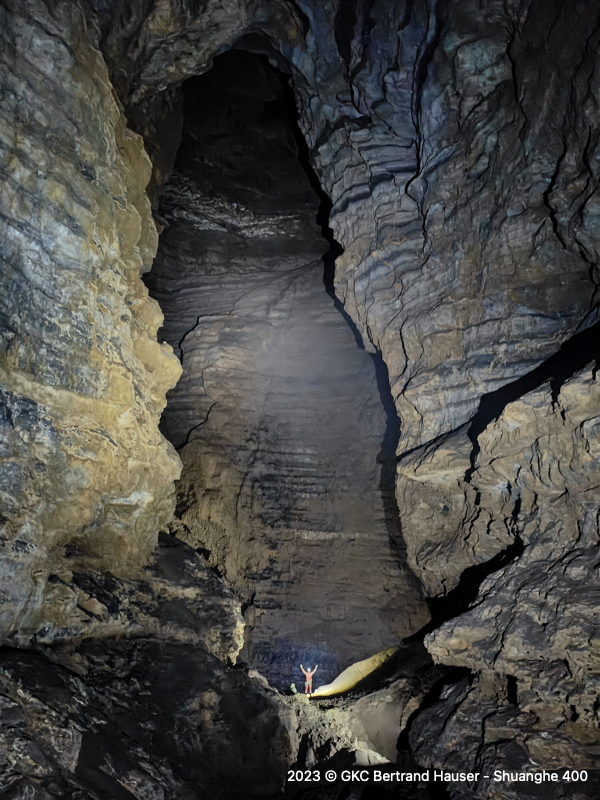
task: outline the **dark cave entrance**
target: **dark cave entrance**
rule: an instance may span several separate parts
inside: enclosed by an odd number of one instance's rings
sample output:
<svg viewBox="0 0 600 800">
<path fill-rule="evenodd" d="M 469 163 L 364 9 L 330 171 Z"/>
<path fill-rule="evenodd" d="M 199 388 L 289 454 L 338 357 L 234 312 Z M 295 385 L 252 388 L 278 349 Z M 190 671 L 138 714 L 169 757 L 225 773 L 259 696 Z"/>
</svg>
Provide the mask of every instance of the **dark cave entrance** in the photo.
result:
<svg viewBox="0 0 600 800">
<path fill-rule="evenodd" d="M 213 68 L 206 73 L 189 79 L 183 84 L 183 131 L 174 171 L 193 176 L 203 194 L 209 198 L 217 198 L 245 208 L 255 214 L 291 216 L 311 223 L 317 219 L 322 231 L 331 247 L 335 246 L 327 223 L 330 206 L 308 161 L 308 153 L 297 124 L 297 115 L 290 77 L 270 64 L 267 57 L 235 49 L 215 58 Z M 302 233 L 318 233 L 307 227 Z"/>
<path fill-rule="evenodd" d="M 317 685 L 329 682 L 346 666 L 392 646 L 426 622 L 427 612 L 418 585 L 403 559 L 394 491 L 395 451 L 399 429 L 382 360 L 367 353 L 333 289 L 334 260 L 341 251 L 328 224 L 331 205 L 309 163 L 308 151 L 299 129 L 291 79 L 262 56 L 234 49 L 216 58 L 212 70 L 183 84 L 184 130 L 173 172 L 159 195 L 158 219 L 164 226 L 159 251 L 147 283 L 166 316 L 161 334 L 182 359 L 183 377 L 169 396 L 162 430 L 179 451 L 184 465 L 173 532 L 201 551 L 241 597 L 248 634 L 243 656 L 281 689 L 301 680 L 297 666 L 320 664 Z"/>
</svg>

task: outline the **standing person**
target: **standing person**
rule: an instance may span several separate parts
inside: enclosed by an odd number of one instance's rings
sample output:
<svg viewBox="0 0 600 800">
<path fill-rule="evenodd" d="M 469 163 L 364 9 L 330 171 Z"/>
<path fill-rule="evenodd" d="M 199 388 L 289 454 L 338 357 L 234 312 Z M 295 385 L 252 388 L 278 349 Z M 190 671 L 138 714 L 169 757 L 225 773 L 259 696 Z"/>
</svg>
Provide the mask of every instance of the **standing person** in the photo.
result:
<svg viewBox="0 0 600 800">
<path fill-rule="evenodd" d="M 312 678 L 318 667 L 317 664 L 312 670 L 309 668 L 305 669 L 301 663 L 300 667 L 305 677 L 305 694 L 312 695 Z"/>
</svg>

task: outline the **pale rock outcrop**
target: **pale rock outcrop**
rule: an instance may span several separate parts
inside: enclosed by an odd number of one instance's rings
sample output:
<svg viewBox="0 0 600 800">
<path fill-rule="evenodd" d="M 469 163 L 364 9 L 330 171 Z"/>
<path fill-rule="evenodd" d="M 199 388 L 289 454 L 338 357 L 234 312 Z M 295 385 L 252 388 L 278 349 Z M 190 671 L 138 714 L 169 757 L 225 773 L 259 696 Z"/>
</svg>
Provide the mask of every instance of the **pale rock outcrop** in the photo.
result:
<svg viewBox="0 0 600 800">
<path fill-rule="evenodd" d="M 173 504 L 173 481 L 180 471 L 177 455 L 156 429 L 167 389 L 176 382 L 181 369 L 170 348 L 155 341 L 162 317 L 156 302 L 150 299 L 139 275 L 150 266 L 158 241 L 145 190 L 151 168 L 140 137 L 128 130 L 101 56 L 91 45 L 80 10 L 50 9 L 44 3 L 8 3 L 2 7 L 2 93 L 1 131 L 3 175 L 2 212 L 2 382 L 4 394 L 2 472 L 4 576 L 1 638 L 27 644 L 34 636 L 50 642 L 58 629 L 75 623 L 53 599 L 49 573 L 92 566 L 129 576 L 148 560 L 156 541 L 157 528 L 171 516 Z"/>
</svg>

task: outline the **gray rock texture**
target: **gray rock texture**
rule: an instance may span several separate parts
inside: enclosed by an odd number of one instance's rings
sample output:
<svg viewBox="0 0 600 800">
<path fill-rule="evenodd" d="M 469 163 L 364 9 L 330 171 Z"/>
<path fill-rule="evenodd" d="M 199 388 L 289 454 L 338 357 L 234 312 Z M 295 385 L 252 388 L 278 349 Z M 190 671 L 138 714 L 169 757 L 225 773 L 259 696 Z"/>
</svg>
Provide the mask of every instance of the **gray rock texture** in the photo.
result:
<svg viewBox="0 0 600 800">
<path fill-rule="evenodd" d="M 326 246 L 314 223 L 318 202 L 298 161 L 295 143 L 286 121 L 286 95 L 277 74 L 256 56 L 235 52 L 219 57 L 210 75 L 196 79 L 186 92 L 183 141 L 174 173 L 161 192 L 160 218 L 167 224 L 149 282 L 166 316 L 162 334 L 181 353 L 183 377 L 170 395 L 163 422 L 166 435 L 179 449 L 184 467 L 178 487 L 177 535 L 209 552 L 209 559 L 243 598 L 248 638 L 244 656 L 280 688 L 303 680 L 298 664 L 319 665 L 316 685 L 328 683 L 345 667 L 391 646 L 424 625 L 430 619 L 417 582 L 406 565 L 399 528 L 393 507 L 393 484 L 384 485 L 383 461 L 394 462 L 394 445 L 385 441 L 388 422 L 379 393 L 374 359 L 360 347 L 323 283 L 323 265 L 319 256 Z"/>
<path fill-rule="evenodd" d="M 443 505 L 452 473 L 463 489 L 462 510 L 467 547 L 479 560 L 487 559 L 498 546 L 513 547 L 517 538 L 519 555 L 484 578 L 474 603 L 466 613 L 448 621 L 425 639 L 434 660 L 468 667 L 482 675 L 480 682 L 449 716 L 460 731 L 473 713 L 466 710 L 477 705 L 482 684 L 500 683 L 500 696 L 512 680 L 513 708 L 503 708 L 493 692 L 486 701 L 492 727 L 498 714 L 511 717 L 501 732 L 504 750 L 473 753 L 473 765 L 495 764 L 508 770 L 515 749 L 507 743 L 519 743 L 520 761 L 530 769 L 541 764 L 556 768 L 597 769 L 600 753 L 600 736 L 598 730 L 599 657 L 597 639 L 599 604 L 597 548 L 597 505 L 592 498 L 598 486 L 597 383 L 591 368 L 566 382 L 554 404 L 550 389 L 543 387 L 506 406 L 502 414 L 480 436 L 476 468 L 467 483 L 456 470 L 467 462 L 461 458 L 463 432 L 450 437 L 423 462 L 406 468 L 407 485 L 427 471 L 429 507 L 422 503 L 416 514 L 427 514 Z M 459 561 L 466 544 L 447 537 L 443 549 L 450 563 Z M 446 515 L 450 520 L 457 509 L 458 496 L 451 491 L 454 500 Z"/>
<path fill-rule="evenodd" d="M 597 314 L 600 10 L 592 0 L 369 0 L 318 2 L 311 0 L 95 0 L 73 3 L 5 0 L 0 7 L 2 327 L 2 641 L 11 646 L 1 675 L 4 792 L 15 797 L 195 797 L 195 785 L 274 794 L 306 735 L 338 754 L 372 750 L 381 730 L 343 732 L 341 747 L 319 738 L 320 717 L 299 728 L 272 689 L 227 664 L 241 644 L 238 600 L 204 564 L 204 555 L 233 585 L 254 628 L 244 651 L 268 662 L 251 641 L 272 643 L 274 602 L 295 615 L 298 589 L 326 592 L 330 631 L 355 624 L 356 651 L 418 627 L 426 618 L 420 591 L 431 597 L 434 616 L 424 643 L 436 661 L 465 671 L 415 694 L 409 718 L 404 694 L 375 716 L 388 731 L 404 725 L 405 751 L 425 767 L 522 769 L 568 767 L 598 770 L 598 395 L 595 371 Z M 232 46 L 261 54 L 291 76 L 300 126 L 321 185 L 333 204 L 330 223 L 344 252 L 336 262 L 335 294 L 368 351 L 385 368 L 399 423 L 396 529 L 389 531 L 390 490 L 375 465 L 391 415 L 373 378 L 372 364 L 319 284 L 317 239 L 300 182 L 289 181 L 291 207 L 283 202 L 284 162 L 272 157 L 275 206 L 263 203 L 268 185 L 248 193 L 247 176 L 222 171 L 207 184 L 206 159 L 224 163 L 216 140 L 173 170 L 183 125 L 182 82 L 204 73 Z M 169 275 L 181 304 L 164 329 L 191 369 L 169 405 L 163 428 L 182 450 L 188 476 L 180 486 L 178 518 L 171 518 L 179 460 L 158 429 L 158 419 L 181 369 L 169 347 L 155 341 L 162 317 L 140 279 L 157 249 L 146 184 L 161 226 L 168 221 L 157 275 Z M 193 586 L 151 571 L 158 531 L 168 525 L 196 548 Z M 597 784 L 535 788 L 485 782 L 447 786 L 451 798 L 597 797 Z M 294 404 L 304 334 L 281 341 L 282 329 L 306 330 L 329 340 L 329 359 L 311 346 L 311 374 L 321 388 L 300 408 Z M 315 567 L 336 560 L 336 574 L 348 568 L 347 586 L 328 586 Z M 166 738 L 175 727 L 189 745 L 184 769 Z M 261 767 L 238 774 L 222 757 L 230 749 Z M 332 409 L 345 404 L 358 426 L 351 437 Z M 366 581 L 366 549 L 382 578 Z M 309 605 L 301 628 L 316 646 Z M 332 440 L 347 448 L 347 461 L 335 462 Z M 307 577 L 301 588 L 290 580 L 292 566 Z M 168 714 L 155 715 L 173 684 Z M 257 736 L 241 735 L 240 711 Z M 167 309 L 166 283 L 152 288 Z M 233 531 L 241 536 L 239 549 L 226 545 Z M 318 391 L 345 381 L 339 394 Z M 363 594 L 348 591 L 359 574 Z M 324 433 L 311 423 L 318 407 Z M 88 711 L 77 718 L 77 693 Z M 150 769 L 148 754 L 167 760 Z M 71 681 L 67 701 L 56 688 Z M 277 383 L 276 405 L 265 382 Z"/>
<path fill-rule="evenodd" d="M 55 797 L 77 800 L 102 798 L 156 800 L 258 796 L 281 797 L 289 766 L 301 771 L 326 763 L 348 766 L 385 765 L 394 752 L 398 729 L 439 675 L 440 668 L 433 668 L 423 646 L 406 645 L 403 667 L 393 669 L 378 692 L 312 705 L 301 695 L 282 697 L 256 672 L 229 668 L 205 649 L 181 640 L 138 637 L 134 639 L 87 640 L 74 652 L 69 648 L 55 648 L 50 659 L 42 654 L 5 647 L 0 654 L 0 784 L 6 796 L 40 799 Z M 193 551 L 175 540 L 159 550 L 159 561 L 166 557 L 171 579 L 184 560 L 189 573 L 194 558 Z M 409 797 L 428 800 L 422 788 Z M 340 786 L 329 787 L 329 796 L 336 796 Z M 226 623 L 226 611 L 217 618 Z"/>
<path fill-rule="evenodd" d="M 458 800 L 471 800 L 478 797 L 505 798 L 512 800 L 532 800 L 536 798 L 576 798 L 580 800 L 597 796 L 600 784 L 597 767 L 597 758 L 588 730 L 584 732 L 572 728 L 559 734 L 541 724 L 536 714 L 519 707 L 507 693 L 505 683 L 489 671 L 444 687 L 439 699 L 415 717 L 410 736 L 414 755 L 417 759 L 430 763 L 432 767 L 451 774 L 446 788 L 449 796 Z M 558 779 L 536 783 L 526 777 L 544 771 L 556 774 Z M 478 773 L 477 781 L 471 782 L 452 780 L 452 775 L 466 771 Z M 584 780 L 571 781 L 572 770 L 584 770 Z"/>
</svg>

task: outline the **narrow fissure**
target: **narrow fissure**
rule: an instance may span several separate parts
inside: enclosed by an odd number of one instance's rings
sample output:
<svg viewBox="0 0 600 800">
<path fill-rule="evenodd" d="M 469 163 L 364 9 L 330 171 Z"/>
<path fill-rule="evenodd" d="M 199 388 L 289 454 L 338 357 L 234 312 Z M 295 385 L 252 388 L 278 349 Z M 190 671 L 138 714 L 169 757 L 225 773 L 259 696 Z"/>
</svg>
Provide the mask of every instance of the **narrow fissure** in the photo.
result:
<svg viewBox="0 0 600 800">
<path fill-rule="evenodd" d="M 481 398 L 477 412 L 472 419 L 468 432 L 472 445 L 469 468 L 465 474 L 465 480 L 470 483 L 476 468 L 477 458 L 480 452 L 479 437 L 491 423 L 499 418 L 506 406 L 547 383 L 550 387 L 553 407 L 560 408 L 559 397 L 562 386 L 578 372 L 592 362 L 598 367 L 600 356 L 600 321 L 576 334 L 562 344 L 558 351 L 533 370 L 520 378 Z"/>
<path fill-rule="evenodd" d="M 464 570 L 456 587 L 445 595 L 428 599 L 428 603 L 431 614 L 431 621 L 412 638 L 421 642 L 425 636 L 435 630 L 445 622 L 466 612 L 477 597 L 482 583 L 490 575 L 508 565 L 522 554 L 525 546 L 519 535 L 515 533 L 515 540 L 495 556 L 484 563 L 474 565 Z"/>
<path fill-rule="evenodd" d="M 597 370 L 600 357 L 600 322 L 578 333 L 562 344 L 559 350 L 535 369 L 513 382 L 482 397 L 477 412 L 472 419 L 467 433 L 472 444 L 469 467 L 465 474 L 465 480 L 470 483 L 477 468 L 477 460 L 480 450 L 479 437 L 491 423 L 500 417 L 506 406 L 547 383 L 550 387 L 553 407 L 560 407 L 560 391 L 563 385 L 578 372 L 594 361 Z M 461 575 L 459 582 L 447 595 L 427 599 L 432 620 L 412 637 L 419 642 L 445 622 L 466 612 L 477 597 L 482 583 L 490 575 L 506 566 L 521 556 L 526 546 L 515 528 L 513 542 L 488 561 L 468 567 Z M 513 523 L 516 524 L 520 508 L 520 498 L 517 498 L 513 512 Z"/>
</svg>

